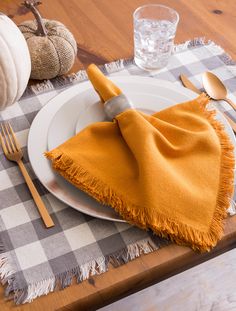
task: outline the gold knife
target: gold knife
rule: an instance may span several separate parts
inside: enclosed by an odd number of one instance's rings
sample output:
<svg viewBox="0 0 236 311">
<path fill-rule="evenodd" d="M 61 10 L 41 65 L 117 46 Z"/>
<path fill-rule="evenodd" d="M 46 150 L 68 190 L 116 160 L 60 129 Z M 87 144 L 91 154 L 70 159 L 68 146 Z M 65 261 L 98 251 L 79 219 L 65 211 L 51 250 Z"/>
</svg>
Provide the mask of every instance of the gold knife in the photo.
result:
<svg viewBox="0 0 236 311">
<path fill-rule="evenodd" d="M 202 92 L 194 86 L 194 85 L 185 75 L 181 74 L 180 77 L 180 79 L 183 85 L 187 88 L 193 91 L 198 94 L 201 94 Z M 227 120 L 235 133 L 236 133 L 236 123 L 224 112 L 220 111 L 224 116 Z"/>
<path fill-rule="evenodd" d="M 201 94 L 202 92 L 194 86 L 194 85 L 185 75 L 181 74 L 180 76 L 180 80 L 181 80 L 183 85 L 187 88 L 197 93 L 197 94 Z"/>
</svg>

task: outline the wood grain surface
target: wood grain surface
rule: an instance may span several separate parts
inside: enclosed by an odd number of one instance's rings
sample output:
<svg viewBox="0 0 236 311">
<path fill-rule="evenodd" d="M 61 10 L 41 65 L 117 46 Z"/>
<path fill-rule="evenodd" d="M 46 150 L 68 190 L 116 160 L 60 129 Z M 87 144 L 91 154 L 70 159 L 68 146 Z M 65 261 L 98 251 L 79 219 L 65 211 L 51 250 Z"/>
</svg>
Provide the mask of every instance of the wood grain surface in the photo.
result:
<svg viewBox="0 0 236 311">
<path fill-rule="evenodd" d="M 98 310 L 101 311 L 116 311 L 120 310 L 125 311 L 212 311 L 236 311 L 236 293 L 235 289 L 236 269 L 236 249 L 229 251 L 181 273 L 171 277 L 161 282 L 106 306 Z"/>
<path fill-rule="evenodd" d="M 232 217 L 226 221 L 224 237 L 212 253 L 202 254 L 195 253 L 188 248 L 172 245 L 150 254 L 141 257 L 119 268 L 110 267 L 110 271 L 102 275 L 91 278 L 87 281 L 72 286 L 62 291 L 58 291 L 43 297 L 36 299 L 33 303 L 22 306 L 16 306 L 10 301 L 4 299 L 4 290 L 0 286 L 0 311 L 13 310 L 35 311 L 56 310 L 95 310 L 100 307 L 166 278 L 234 247 L 236 239 L 236 217 Z M 58 20 L 65 24 L 75 36 L 78 46 L 78 52 L 77 59 L 72 71 L 76 71 L 87 66 L 91 62 L 102 64 L 116 59 L 133 57 L 133 35 L 132 14 L 135 8 L 146 3 L 160 3 L 154 0 L 44 0 L 40 10 L 43 17 Z M 175 8 L 180 13 L 180 21 L 176 38 L 176 44 L 195 37 L 205 37 L 214 41 L 225 49 L 232 57 L 236 58 L 236 34 L 235 29 L 236 13 L 236 0 L 230 0 L 225 1 L 219 0 L 162 0 L 161 3 Z M 32 18 L 31 14 L 19 5 L 23 0 L 0 0 L 0 10 L 18 23 Z"/>
<path fill-rule="evenodd" d="M 39 8 L 41 15 L 45 18 L 58 20 L 65 24 L 74 35 L 76 39 L 78 47 L 78 52 L 77 59 L 72 71 L 76 71 L 86 66 L 90 63 L 102 64 L 116 59 L 133 57 L 133 24 L 132 15 L 134 10 L 139 6 L 149 3 L 160 3 L 160 0 L 61 0 L 44 0 L 42 5 Z M 176 37 L 176 44 L 195 37 L 205 37 L 214 41 L 225 49 L 232 56 L 236 58 L 235 39 L 235 34 L 236 0 L 228 0 L 224 1 L 220 0 L 162 0 L 161 3 L 174 8 L 180 13 L 180 20 Z M 26 20 L 33 19 L 33 15 L 20 5 L 23 0 L 0 0 L 0 10 L 11 18 L 18 24 Z"/>
</svg>

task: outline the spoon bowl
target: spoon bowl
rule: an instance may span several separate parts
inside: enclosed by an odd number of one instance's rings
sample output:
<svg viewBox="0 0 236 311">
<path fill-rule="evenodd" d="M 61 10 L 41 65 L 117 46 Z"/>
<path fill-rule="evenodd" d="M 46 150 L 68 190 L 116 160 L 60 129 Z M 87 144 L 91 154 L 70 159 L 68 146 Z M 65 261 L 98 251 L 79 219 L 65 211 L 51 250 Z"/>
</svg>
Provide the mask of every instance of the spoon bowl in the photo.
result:
<svg viewBox="0 0 236 311">
<path fill-rule="evenodd" d="M 208 95 L 215 100 L 223 100 L 230 104 L 233 108 L 235 111 L 236 109 L 236 105 L 228 98 L 227 97 L 227 90 L 226 88 L 219 78 L 214 74 L 210 72 L 205 72 L 202 77 L 203 85 Z"/>
<path fill-rule="evenodd" d="M 210 97 L 216 100 L 220 100 L 225 98 L 226 96 L 227 98 L 227 91 L 225 86 L 224 85 L 217 76 L 210 72 L 205 72 L 203 75 L 202 79 L 204 87 L 206 91 Z"/>
</svg>

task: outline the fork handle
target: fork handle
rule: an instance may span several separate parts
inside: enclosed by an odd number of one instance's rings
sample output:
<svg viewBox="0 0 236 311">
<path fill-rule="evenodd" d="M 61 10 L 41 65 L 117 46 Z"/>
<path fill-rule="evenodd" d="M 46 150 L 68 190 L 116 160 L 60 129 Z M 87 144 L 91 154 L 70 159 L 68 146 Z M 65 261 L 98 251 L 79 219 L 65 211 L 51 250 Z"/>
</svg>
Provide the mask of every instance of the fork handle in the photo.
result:
<svg viewBox="0 0 236 311">
<path fill-rule="evenodd" d="M 37 190 L 34 185 L 32 180 L 27 171 L 22 161 L 23 160 L 20 160 L 17 162 L 24 178 L 26 182 L 34 200 L 37 206 L 39 212 L 43 220 L 46 227 L 49 228 L 54 226 L 54 225 L 53 221 L 46 208 Z"/>
</svg>

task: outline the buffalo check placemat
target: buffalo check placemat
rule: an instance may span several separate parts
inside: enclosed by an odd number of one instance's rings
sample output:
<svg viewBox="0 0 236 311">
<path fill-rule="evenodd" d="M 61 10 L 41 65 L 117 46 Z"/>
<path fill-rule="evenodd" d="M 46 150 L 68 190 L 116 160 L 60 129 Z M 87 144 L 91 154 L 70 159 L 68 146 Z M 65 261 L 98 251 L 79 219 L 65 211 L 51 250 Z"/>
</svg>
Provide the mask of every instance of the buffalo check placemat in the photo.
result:
<svg viewBox="0 0 236 311">
<path fill-rule="evenodd" d="M 42 222 L 26 185 L 17 166 L 14 163 L 7 161 L 0 149 L 0 277 L 6 288 L 6 295 L 12 297 L 17 304 L 30 302 L 37 297 L 53 291 L 58 284 L 63 288 L 70 285 L 74 276 L 79 283 L 93 275 L 107 271 L 109 262 L 116 266 L 123 264 L 144 253 L 148 253 L 166 245 L 167 241 L 147 232 L 123 223 L 110 222 L 94 218 L 81 213 L 59 201 L 45 189 L 35 177 L 28 160 L 27 151 L 27 138 L 30 126 L 37 113 L 47 102 L 69 86 L 87 79 L 85 71 L 81 71 L 66 78 L 58 78 L 29 87 L 20 101 L 7 109 L 0 114 L 0 121 L 8 120 L 12 125 L 23 148 L 24 154 L 24 162 L 43 200 L 55 223 L 55 227 L 46 230 Z M 167 67 L 157 72 L 146 72 L 136 67 L 132 60 L 120 60 L 106 65 L 101 68 L 106 74 L 115 75 L 141 75 L 170 81 L 179 85 L 179 75 L 184 74 L 189 77 L 196 86 L 201 88 L 201 74 L 205 71 L 212 71 L 223 80 L 229 91 L 229 97 L 236 101 L 236 91 L 235 64 L 224 52 L 220 47 L 211 42 L 204 43 L 203 39 L 196 39 L 175 47 L 175 52 Z M 219 109 L 224 111 L 236 120 L 236 114 L 225 102 L 215 103 Z M 231 215 L 236 214 L 233 200 L 229 211 Z"/>
</svg>

